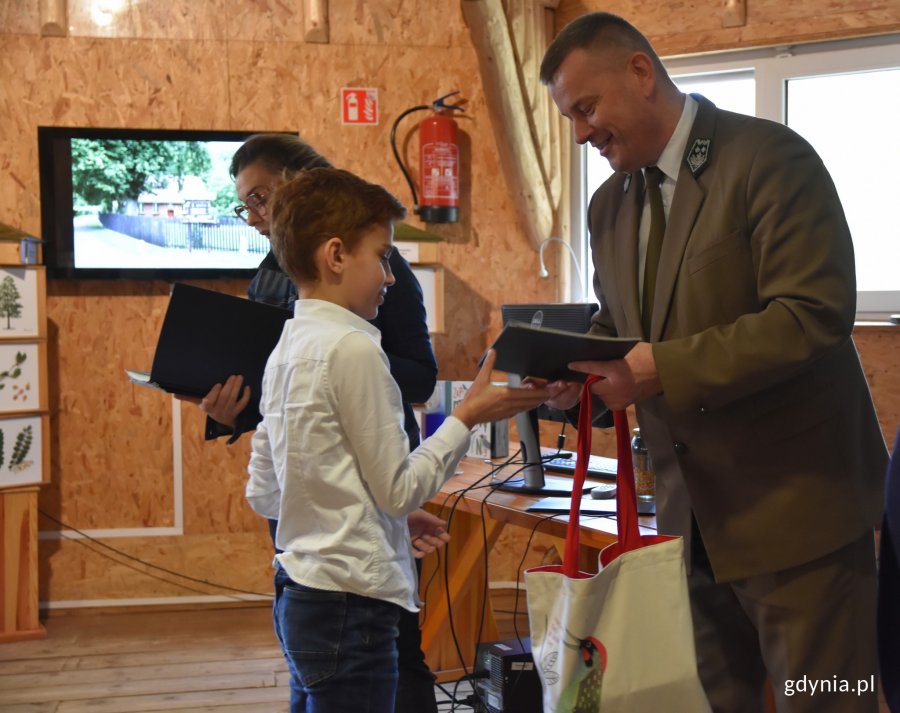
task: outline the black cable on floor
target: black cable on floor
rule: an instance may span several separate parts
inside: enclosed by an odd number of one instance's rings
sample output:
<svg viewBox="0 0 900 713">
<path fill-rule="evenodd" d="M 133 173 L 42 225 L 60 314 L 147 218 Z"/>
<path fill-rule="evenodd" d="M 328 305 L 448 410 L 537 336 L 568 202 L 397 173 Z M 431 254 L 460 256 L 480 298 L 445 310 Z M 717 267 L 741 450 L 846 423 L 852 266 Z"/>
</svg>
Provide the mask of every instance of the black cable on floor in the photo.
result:
<svg viewBox="0 0 900 713">
<path fill-rule="evenodd" d="M 168 569 L 141 559 L 109 545 L 103 542 L 39 509 L 39 514 L 65 529 L 79 534 L 81 538 L 69 537 L 63 532 L 59 532 L 64 539 L 80 544 L 93 552 L 110 560 L 146 575 L 186 589 L 204 594 L 209 594 L 209 592 L 198 590 L 179 582 L 173 582 L 115 559 L 104 553 L 87 545 L 86 540 L 99 546 L 142 565 L 183 579 L 215 588 L 272 599 L 274 595 L 246 590 L 197 578 Z M 237 597 L 232 597 L 236 600 L 245 601 Z"/>
</svg>

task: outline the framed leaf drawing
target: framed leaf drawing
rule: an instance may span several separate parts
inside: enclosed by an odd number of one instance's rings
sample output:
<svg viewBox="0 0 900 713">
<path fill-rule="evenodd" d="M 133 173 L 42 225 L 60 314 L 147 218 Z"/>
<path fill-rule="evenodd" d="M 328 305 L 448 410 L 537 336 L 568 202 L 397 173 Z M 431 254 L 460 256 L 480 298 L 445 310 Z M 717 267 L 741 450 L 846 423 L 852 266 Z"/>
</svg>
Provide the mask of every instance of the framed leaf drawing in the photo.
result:
<svg viewBox="0 0 900 713">
<path fill-rule="evenodd" d="M 46 416 L 29 416 L 0 419 L 0 488 L 40 483 L 43 478 L 43 469 L 46 458 L 44 436 Z"/>
<path fill-rule="evenodd" d="M 48 407 L 45 386 L 46 380 L 46 343 L 12 343 L 0 342 L 0 413 L 43 410 Z"/>
</svg>

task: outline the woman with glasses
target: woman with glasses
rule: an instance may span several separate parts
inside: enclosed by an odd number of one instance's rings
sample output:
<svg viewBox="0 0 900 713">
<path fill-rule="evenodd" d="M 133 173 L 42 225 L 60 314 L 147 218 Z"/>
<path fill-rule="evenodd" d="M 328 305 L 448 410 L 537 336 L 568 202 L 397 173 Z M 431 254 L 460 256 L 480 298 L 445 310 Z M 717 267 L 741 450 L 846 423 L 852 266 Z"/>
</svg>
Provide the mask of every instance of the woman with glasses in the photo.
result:
<svg viewBox="0 0 900 713">
<path fill-rule="evenodd" d="M 435 389 L 437 368 L 427 327 L 422 290 L 410 267 L 396 249 L 390 255 L 390 266 L 396 281 L 387 292 L 377 317 L 371 322 L 381 331 L 383 348 L 389 359 L 391 372 L 401 391 L 405 420 L 404 425 L 412 451 L 419 443 L 419 431 L 411 404 L 426 401 Z M 326 159 L 294 134 L 258 134 L 247 140 L 233 156 L 230 171 L 241 204 L 235 208 L 235 214 L 263 235 L 269 236 L 267 202 L 274 190 L 293 174 L 307 169 L 332 166 Z M 396 713 L 437 713 L 433 677 L 424 659 L 417 615 L 406 611 L 400 622 L 397 644 L 399 659 L 399 679 L 395 709 Z M 245 413 L 250 388 L 243 386 L 242 375 L 233 375 L 224 384 L 215 386 L 200 403 L 200 408 L 207 414 L 206 439 L 228 435 L 231 444 L 243 433 L 256 429 L 258 415 Z M 292 310 L 298 295 L 296 288 L 269 251 L 247 289 L 250 299 Z M 446 523 L 422 509 L 409 516 L 410 533 L 417 556 L 424 556 L 450 539 L 444 529 Z M 270 530 L 274 543 L 278 522 L 270 521 Z"/>
</svg>

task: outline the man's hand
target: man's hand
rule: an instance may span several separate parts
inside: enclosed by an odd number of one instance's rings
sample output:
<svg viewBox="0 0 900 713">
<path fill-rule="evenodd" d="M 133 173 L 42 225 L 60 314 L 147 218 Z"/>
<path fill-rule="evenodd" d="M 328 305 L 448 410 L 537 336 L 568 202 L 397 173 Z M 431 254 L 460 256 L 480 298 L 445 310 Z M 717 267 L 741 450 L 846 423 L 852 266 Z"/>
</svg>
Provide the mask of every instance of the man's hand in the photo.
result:
<svg viewBox="0 0 900 713">
<path fill-rule="evenodd" d="M 602 378 L 591 386 L 591 392 L 600 397 L 609 409 L 622 410 L 632 404 L 652 397 L 662 392 L 662 387 L 656 367 L 651 344 L 640 341 L 623 359 L 608 361 L 591 361 L 573 362 L 568 365 L 572 370 L 600 376 Z"/>
<path fill-rule="evenodd" d="M 419 509 L 408 515 L 408 525 L 414 556 L 419 560 L 449 542 L 450 536 L 446 529 L 447 523 L 443 520 L 423 509 Z"/>
<path fill-rule="evenodd" d="M 199 408 L 210 417 L 217 422 L 234 429 L 236 424 L 236 418 L 248 405 L 250 398 L 250 386 L 243 386 L 243 377 L 239 375 L 232 375 L 223 384 L 217 384 L 210 391 L 199 403 Z"/>
</svg>

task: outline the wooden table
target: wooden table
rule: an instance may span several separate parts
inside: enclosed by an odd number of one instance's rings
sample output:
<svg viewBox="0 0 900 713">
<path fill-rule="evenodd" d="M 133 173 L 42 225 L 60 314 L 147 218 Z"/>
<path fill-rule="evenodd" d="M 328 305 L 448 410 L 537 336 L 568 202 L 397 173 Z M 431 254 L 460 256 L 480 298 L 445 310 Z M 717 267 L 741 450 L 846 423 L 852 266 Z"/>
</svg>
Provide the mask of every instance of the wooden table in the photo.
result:
<svg viewBox="0 0 900 713">
<path fill-rule="evenodd" d="M 497 632 L 489 597 L 486 606 L 482 607 L 485 578 L 485 558 L 507 525 L 536 530 L 560 540 L 557 549 L 562 553 L 568 518 L 568 513 L 557 514 L 529 512 L 525 509 L 542 497 L 489 489 L 491 471 L 497 465 L 466 457 L 462 462 L 458 474 L 448 481 L 426 507 L 446 519 L 451 507 L 455 506 L 450 528 L 452 540 L 442 553 L 441 567 L 437 567 L 434 554 L 426 560 L 422 580 L 423 598 L 426 604 L 422 630 L 422 645 L 431 668 L 445 681 L 462 675 L 461 652 L 465 667 L 471 671 L 480 629 L 482 642 L 498 640 Z M 615 517 L 582 516 L 580 539 L 581 546 L 580 567 L 583 571 L 597 571 L 598 551 L 616 540 Z M 642 534 L 655 534 L 655 516 L 640 516 Z M 514 472 L 517 466 L 509 465 L 495 474 L 495 481 L 502 481 Z M 524 612 L 525 602 L 523 586 L 519 607 Z M 459 644 L 459 653 L 453 640 L 453 631 Z M 444 556 L 448 561 L 446 577 L 444 571 Z M 448 612 L 452 611 L 452 632 Z M 484 486 L 466 490 L 479 483 Z"/>
</svg>

